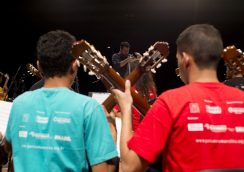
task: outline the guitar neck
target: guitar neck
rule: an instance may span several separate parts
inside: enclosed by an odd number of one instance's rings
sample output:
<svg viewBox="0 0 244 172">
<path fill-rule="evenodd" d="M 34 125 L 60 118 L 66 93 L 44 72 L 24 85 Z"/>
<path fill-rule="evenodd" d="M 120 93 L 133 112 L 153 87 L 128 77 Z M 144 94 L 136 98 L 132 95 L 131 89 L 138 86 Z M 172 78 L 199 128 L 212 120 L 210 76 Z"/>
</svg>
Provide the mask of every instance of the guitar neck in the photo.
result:
<svg viewBox="0 0 244 172">
<path fill-rule="evenodd" d="M 3 89 L 5 86 L 6 88 L 9 80 L 9 79 L 10 78 L 6 78 L 5 83 L 4 82 Z"/>
<path fill-rule="evenodd" d="M 124 79 L 120 76 L 110 67 L 109 67 L 104 75 L 104 77 L 110 85 L 112 85 L 116 88 L 124 91 L 125 89 L 125 83 Z M 133 88 L 131 88 L 131 94 L 133 98 L 133 103 L 138 110 L 143 114 L 147 114 L 146 113 L 150 107 L 150 106 L 146 100 L 138 94 L 137 94 Z M 131 77 L 131 78 L 133 82 L 131 83 L 135 83 L 136 81 L 137 72 L 135 72 Z M 105 106 L 106 108 L 106 103 L 108 103 L 109 106 L 110 104 L 110 108 L 112 107 L 110 103 L 108 102 L 105 102 Z M 109 101 L 112 102 L 112 98 L 109 98 Z M 137 78 L 139 78 L 138 76 Z M 114 100 L 113 102 L 115 102 Z"/>
<path fill-rule="evenodd" d="M 42 76 L 39 71 L 36 73 L 36 76 L 40 79 L 42 79 Z"/>
<path fill-rule="evenodd" d="M 130 80 L 132 86 L 133 85 L 134 85 L 143 73 L 145 71 L 139 66 L 133 70 L 126 78 L 126 80 Z M 112 112 L 111 111 L 117 103 L 116 104 L 116 100 L 115 100 L 113 95 L 110 95 L 103 103 L 103 104 L 106 108 L 108 112 Z M 101 80 L 108 91 L 109 90 L 110 90 L 112 85 L 106 80 L 102 78 Z"/>
</svg>

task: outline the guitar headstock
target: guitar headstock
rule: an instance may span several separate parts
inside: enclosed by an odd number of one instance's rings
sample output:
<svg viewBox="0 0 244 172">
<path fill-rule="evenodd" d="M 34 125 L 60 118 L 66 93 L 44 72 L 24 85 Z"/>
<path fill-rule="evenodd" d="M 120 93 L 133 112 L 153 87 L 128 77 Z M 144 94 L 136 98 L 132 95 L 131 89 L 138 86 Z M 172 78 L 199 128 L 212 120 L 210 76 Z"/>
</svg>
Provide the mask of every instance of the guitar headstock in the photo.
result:
<svg viewBox="0 0 244 172">
<path fill-rule="evenodd" d="M 163 63 L 167 62 L 167 58 L 169 54 L 169 44 L 166 42 L 162 42 L 158 41 L 153 45 L 149 47 L 148 51 L 146 51 L 143 55 L 140 60 L 140 66 L 144 68 L 146 71 L 150 71 L 150 69 L 153 73 L 157 73 L 156 72 L 155 68 L 159 68 L 161 65 L 161 63 Z"/>
<path fill-rule="evenodd" d="M 9 76 L 6 72 L 6 74 L 4 74 L 4 77 L 8 80 L 9 80 Z"/>
<path fill-rule="evenodd" d="M 221 56 L 223 59 L 227 68 L 227 73 L 226 71 L 227 78 L 233 78 L 235 75 L 240 74 L 244 75 L 244 56 L 243 52 L 239 49 L 238 49 L 233 45 L 231 46 L 227 46 L 223 51 Z"/>
<path fill-rule="evenodd" d="M 41 78 L 41 75 L 38 69 L 31 64 L 29 62 L 26 66 L 27 68 L 27 72 L 32 76 L 39 76 L 37 77 Z"/>
<path fill-rule="evenodd" d="M 94 46 L 90 44 L 86 41 L 84 40 L 79 41 L 75 42 L 72 48 L 72 55 L 76 58 L 83 64 L 84 68 L 87 68 L 99 78 L 100 76 L 109 65 L 109 64 L 106 58 L 103 56 L 101 54 L 98 50 L 96 50 Z"/>
</svg>

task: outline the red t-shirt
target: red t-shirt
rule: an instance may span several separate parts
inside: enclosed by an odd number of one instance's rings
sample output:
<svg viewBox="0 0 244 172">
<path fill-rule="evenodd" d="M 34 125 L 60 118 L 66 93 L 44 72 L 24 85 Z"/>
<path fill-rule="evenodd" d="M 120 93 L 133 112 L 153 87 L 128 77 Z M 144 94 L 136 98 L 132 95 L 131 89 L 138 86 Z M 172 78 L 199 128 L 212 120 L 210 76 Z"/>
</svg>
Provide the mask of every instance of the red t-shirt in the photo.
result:
<svg viewBox="0 0 244 172">
<path fill-rule="evenodd" d="M 139 126 L 131 139 L 128 143 L 128 147 L 134 151 L 140 156 L 152 164 L 159 154 L 163 153 L 163 171 L 168 172 L 186 171 L 188 172 L 209 169 L 234 168 L 244 168 L 244 92 L 237 89 L 229 87 L 221 83 L 198 83 L 196 82 L 180 88 L 168 91 L 160 95 Z"/>
</svg>

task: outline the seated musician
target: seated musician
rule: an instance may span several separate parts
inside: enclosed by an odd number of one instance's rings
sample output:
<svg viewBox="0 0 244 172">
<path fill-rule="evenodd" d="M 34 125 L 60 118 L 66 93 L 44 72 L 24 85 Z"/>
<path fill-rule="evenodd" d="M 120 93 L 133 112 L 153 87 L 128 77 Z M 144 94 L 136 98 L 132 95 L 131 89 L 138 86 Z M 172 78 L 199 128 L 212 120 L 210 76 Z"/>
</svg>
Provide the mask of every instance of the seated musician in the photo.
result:
<svg viewBox="0 0 244 172">
<path fill-rule="evenodd" d="M 239 89 L 244 91 L 244 78 L 242 73 L 244 72 L 244 71 L 237 70 L 233 68 L 230 69 L 227 65 L 226 75 L 228 79 L 224 81 L 225 84 L 233 87 L 239 88 Z M 244 59 L 244 56 L 243 57 Z"/>
<path fill-rule="evenodd" d="M 222 57 L 224 61 L 226 68 L 226 77 L 227 79 L 223 82 L 227 85 L 238 88 L 244 91 L 244 63 L 243 65 L 244 59 L 244 53 L 239 49 L 238 49 L 233 45 L 231 46 L 227 46 L 222 53 Z"/>
<path fill-rule="evenodd" d="M 37 52 L 38 64 L 44 78 L 44 87 L 33 91 L 29 91 L 21 95 L 14 100 L 10 116 L 6 133 L 6 140 L 5 147 L 9 152 L 12 148 L 14 168 L 14 172 L 46 172 L 50 171 L 61 172 L 69 171 L 78 172 L 87 172 L 90 165 L 93 172 L 105 172 L 114 170 L 114 166 L 107 161 L 117 156 L 117 151 L 103 110 L 100 104 L 94 100 L 84 95 L 79 94 L 69 89 L 75 79 L 80 62 L 71 55 L 71 50 L 76 38 L 67 32 L 58 30 L 49 32 L 40 37 L 37 44 Z"/>
<path fill-rule="evenodd" d="M 243 141 L 244 135 L 244 93 L 238 89 L 224 85 L 218 81 L 217 74 L 217 68 L 221 53 L 223 49 L 223 43 L 219 31 L 211 25 L 205 24 L 197 24 L 186 28 L 179 36 L 176 42 L 177 46 L 177 51 L 176 56 L 178 63 L 180 77 L 186 85 L 179 88 L 170 90 L 163 93 L 156 100 L 135 132 L 132 131 L 131 112 L 132 99 L 130 91 L 130 82 L 126 80 L 125 87 L 125 91 L 113 90 L 120 107 L 122 123 L 120 143 L 121 162 L 123 171 L 130 172 L 135 171 L 142 172 L 147 168 L 149 164 L 153 163 L 160 154 L 163 156 L 162 162 L 163 170 L 161 171 L 168 172 L 175 171 L 190 172 L 214 170 L 219 171 L 227 170 L 232 171 L 244 171 L 244 165 L 243 161 L 244 147 Z"/>
<path fill-rule="evenodd" d="M 239 88 L 239 89 L 244 91 L 244 78 L 242 74 L 239 74 L 235 75 L 231 78 L 228 79 L 224 81 L 225 84 L 233 87 Z"/>
</svg>

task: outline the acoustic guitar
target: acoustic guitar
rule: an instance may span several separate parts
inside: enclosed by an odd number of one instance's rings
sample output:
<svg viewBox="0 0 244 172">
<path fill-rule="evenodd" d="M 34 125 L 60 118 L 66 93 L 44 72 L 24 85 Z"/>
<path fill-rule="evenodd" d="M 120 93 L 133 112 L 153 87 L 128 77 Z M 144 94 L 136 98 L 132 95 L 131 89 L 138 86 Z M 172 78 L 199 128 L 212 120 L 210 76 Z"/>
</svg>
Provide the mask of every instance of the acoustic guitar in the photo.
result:
<svg viewBox="0 0 244 172">
<path fill-rule="evenodd" d="M 229 79 L 233 78 L 234 77 L 239 74 L 244 75 L 244 54 L 241 50 L 236 48 L 233 44 L 232 46 L 227 46 L 223 51 L 221 56 L 223 59 L 225 63 L 227 69 L 226 73 L 226 77 Z"/>
<path fill-rule="evenodd" d="M 130 80 L 132 86 L 133 85 L 134 85 L 144 73 L 151 71 L 151 72 L 156 73 L 156 69 L 160 68 L 161 67 L 161 63 L 163 63 L 167 62 L 167 58 L 169 53 L 169 47 L 167 42 L 156 42 L 155 44 L 149 47 L 148 51 L 146 51 L 140 59 L 139 62 L 138 66 L 126 77 L 126 80 Z M 111 111 L 116 104 L 116 102 L 113 95 L 110 95 L 103 103 L 103 104 L 109 112 Z"/>
<path fill-rule="evenodd" d="M 76 42 L 73 46 L 72 50 L 72 54 L 75 58 L 79 59 L 80 62 L 100 79 L 106 82 L 108 88 L 116 88 L 122 90 L 124 90 L 125 81 L 109 64 L 106 58 L 102 56 L 100 52 L 96 50 L 94 46 L 90 45 L 87 41 L 83 40 Z M 143 70 L 148 71 L 153 70 L 157 67 L 160 67 L 161 62 L 166 62 L 166 57 L 168 54 L 168 44 L 160 42 L 158 42 L 153 45 L 155 46 L 150 47 L 148 52 L 144 53 L 144 54 L 140 60 L 140 66 L 133 71 L 128 78 L 132 81 L 132 84 L 136 82 L 138 77 Z M 144 115 L 150 107 L 147 101 L 141 96 L 131 87 L 131 92 L 133 99 L 133 103 L 136 108 Z M 167 53 L 163 54 L 165 49 Z M 105 103 L 105 107 L 108 108 L 106 105 Z"/>
<path fill-rule="evenodd" d="M 34 66 L 31 64 L 29 63 L 26 65 L 27 71 L 31 76 L 37 76 L 40 80 L 42 77 L 42 76 L 38 69 Z"/>
</svg>

